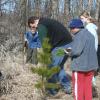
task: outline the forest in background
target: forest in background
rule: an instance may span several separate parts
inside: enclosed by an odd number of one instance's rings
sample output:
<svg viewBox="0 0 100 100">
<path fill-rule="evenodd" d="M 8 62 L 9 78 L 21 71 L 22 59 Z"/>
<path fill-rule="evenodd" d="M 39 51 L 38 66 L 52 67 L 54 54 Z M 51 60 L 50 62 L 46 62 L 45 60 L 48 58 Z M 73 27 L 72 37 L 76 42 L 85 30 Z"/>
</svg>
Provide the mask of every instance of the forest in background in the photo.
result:
<svg viewBox="0 0 100 100">
<path fill-rule="evenodd" d="M 45 17 L 52 18 L 58 20 L 60 22 L 67 28 L 67 25 L 70 19 L 71 20 L 73 18 L 77 18 L 80 14 L 81 12 L 85 10 L 89 12 L 91 16 L 97 20 L 99 23 L 100 17 L 100 0 L 0 0 L 0 42 L 1 44 L 9 38 L 11 38 L 15 36 L 18 36 L 18 38 L 20 37 L 20 33 L 24 33 L 26 31 L 27 27 L 27 20 L 30 16 L 34 16 Z M 15 43 L 12 39 L 11 41 Z M 23 37 L 22 40 L 23 42 Z"/>
<path fill-rule="evenodd" d="M 28 18 L 33 15 L 41 17 L 47 17 L 55 19 L 59 21 L 67 27 L 67 25 L 70 19 L 78 17 L 83 10 L 85 10 L 89 12 L 91 16 L 97 20 L 99 20 L 100 18 L 100 0 L 0 0 L 0 33 L 4 33 L 6 32 L 10 35 L 12 34 L 10 33 L 17 34 L 21 32 L 24 32 L 26 29 L 27 24 L 26 23 Z"/>
</svg>

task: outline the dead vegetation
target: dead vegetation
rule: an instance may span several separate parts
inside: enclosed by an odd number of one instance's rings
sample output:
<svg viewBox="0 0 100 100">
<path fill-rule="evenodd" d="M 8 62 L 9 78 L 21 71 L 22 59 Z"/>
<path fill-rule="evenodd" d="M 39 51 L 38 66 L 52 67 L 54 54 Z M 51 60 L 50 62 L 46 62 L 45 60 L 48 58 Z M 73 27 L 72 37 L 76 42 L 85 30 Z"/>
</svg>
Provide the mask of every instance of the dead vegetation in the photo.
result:
<svg viewBox="0 0 100 100">
<path fill-rule="evenodd" d="M 0 100 L 42 100 L 42 95 L 41 91 L 37 90 L 34 85 L 39 79 L 39 77 L 35 74 L 34 74 L 30 71 L 30 67 L 33 65 L 25 64 L 25 56 L 21 50 L 22 46 L 21 48 L 22 44 L 21 43 L 17 38 L 13 37 L 12 40 L 7 40 L 4 45 L 1 45 L 0 48 L 0 70 L 2 73 L 2 77 L 0 77 Z M 72 95 L 68 95 L 61 92 L 61 91 L 55 96 L 53 96 L 47 97 L 47 100 L 73 100 L 73 99 Z M 98 97 L 93 99 L 94 100 L 100 100 L 100 85 L 99 87 L 100 81 L 100 75 L 97 76 L 97 81 Z M 70 58 L 67 62 L 67 68 L 65 67 L 66 72 L 71 75 L 70 66 Z"/>
</svg>

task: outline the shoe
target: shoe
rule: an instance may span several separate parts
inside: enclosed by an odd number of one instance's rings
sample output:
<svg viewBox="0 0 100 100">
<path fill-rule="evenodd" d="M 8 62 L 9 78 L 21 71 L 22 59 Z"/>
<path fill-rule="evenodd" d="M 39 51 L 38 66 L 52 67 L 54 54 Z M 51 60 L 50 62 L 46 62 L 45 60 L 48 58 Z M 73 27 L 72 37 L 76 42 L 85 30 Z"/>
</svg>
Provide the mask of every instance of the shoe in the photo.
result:
<svg viewBox="0 0 100 100">
<path fill-rule="evenodd" d="M 54 89 L 48 89 L 47 92 L 48 95 L 52 96 L 56 95 L 58 91 Z"/>
<path fill-rule="evenodd" d="M 56 99 L 60 99 L 67 94 L 63 93 L 65 92 L 60 91 L 51 98 Z"/>
<path fill-rule="evenodd" d="M 64 93 L 68 94 L 71 94 L 72 92 L 72 90 L 69 90 Z"/>
<path fill-rule="evenodd" d="M 92 94 L 93 98 L 98 98 L 98 93 L 97 88 L 93 86 L 92 89 Z"/>
<path fill-rule="evenodd" d="M 72 93 L 72 89 L 69 87 L 70 88 L 64 89 L 64 92 L 67 94 L 71 94 Z"/>
</svg>

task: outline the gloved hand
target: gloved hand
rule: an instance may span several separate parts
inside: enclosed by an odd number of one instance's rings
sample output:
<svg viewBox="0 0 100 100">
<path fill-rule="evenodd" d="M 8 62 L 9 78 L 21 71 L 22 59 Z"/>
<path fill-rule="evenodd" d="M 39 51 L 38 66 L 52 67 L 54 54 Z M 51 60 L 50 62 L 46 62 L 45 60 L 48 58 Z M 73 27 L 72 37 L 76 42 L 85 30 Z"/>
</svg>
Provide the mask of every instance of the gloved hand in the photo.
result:
<svg viewBox="0 0 100 100">
<path fill-rule="evenodd" d="M 72 49 L 70 47 L 65 49 L 64 48 L 64 52 L 68 55 L 70 56 L 71 54 Z"/>
</svg>

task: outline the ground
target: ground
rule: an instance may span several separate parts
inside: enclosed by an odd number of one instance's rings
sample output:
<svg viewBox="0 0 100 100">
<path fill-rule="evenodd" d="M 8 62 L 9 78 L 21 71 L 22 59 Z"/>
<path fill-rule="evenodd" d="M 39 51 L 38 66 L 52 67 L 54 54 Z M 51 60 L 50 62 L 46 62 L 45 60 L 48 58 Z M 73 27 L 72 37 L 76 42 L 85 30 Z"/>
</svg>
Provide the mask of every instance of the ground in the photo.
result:
<svg viewBox="0 0 100 100">
<path fill-rule="evenodd" d="M 25 62 L 25 58 L 22 54 L 18 54 L 18 55 L 10 57 L 10 56 L 5 59 L 4 61 L 0 61 L 0 70 L 2 71 L 3 75 L 3 79 L 0 80 L 0 100 L 43 100 L 41 99 L 42 95 L 41 92 L 37 89 L 36 89 L 34 85 L 35 85 L 35 84 L 39 79 L 39 77 L 35 74 L 32 73 L 30 69 L 32 67 L 37 67 L 30 64 L 26 64 Z M 49 96 L 45 99 L 48 100 L 73 100 L 73 98 L 72 94 L 70 95 L 66 94 L 61 91 L 60 90 L 56 96 Z M 99 74 L 95 77 L 97 78 L 96 82 L 97 86 L 98 96 L 97 98 L 93 98 L 93 100 L 100 100 L 100 74 Z M 65 69 L 67 73 L 71 76 L 70 64 L 70 60 L 69 58 L 65 65 Z"/>
</svg>

